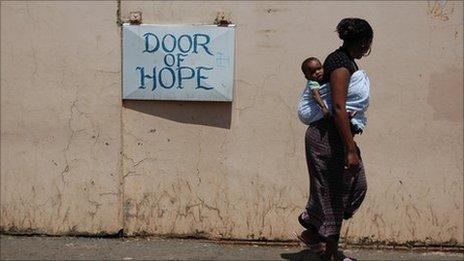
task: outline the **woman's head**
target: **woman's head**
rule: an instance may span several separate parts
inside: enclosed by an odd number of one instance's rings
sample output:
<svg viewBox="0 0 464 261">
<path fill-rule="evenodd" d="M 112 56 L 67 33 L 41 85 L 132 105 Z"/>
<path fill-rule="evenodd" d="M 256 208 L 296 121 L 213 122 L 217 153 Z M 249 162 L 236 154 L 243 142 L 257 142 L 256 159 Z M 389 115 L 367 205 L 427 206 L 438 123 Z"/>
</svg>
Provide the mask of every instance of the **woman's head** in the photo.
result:
<svg viewBox="0 0 464 261">
<path fill-rule="evenodd" d="M 337 31 L 340 39 L 344 41 L 344 46 L 349 49 L 354 58 L 359 59 L 366 54 L 370 53 L 370 50 L 373 38 L 373 31 L 371 26 L 366 20 L 358 18 L 343 18 L 337 26 Z"/>
</svg>

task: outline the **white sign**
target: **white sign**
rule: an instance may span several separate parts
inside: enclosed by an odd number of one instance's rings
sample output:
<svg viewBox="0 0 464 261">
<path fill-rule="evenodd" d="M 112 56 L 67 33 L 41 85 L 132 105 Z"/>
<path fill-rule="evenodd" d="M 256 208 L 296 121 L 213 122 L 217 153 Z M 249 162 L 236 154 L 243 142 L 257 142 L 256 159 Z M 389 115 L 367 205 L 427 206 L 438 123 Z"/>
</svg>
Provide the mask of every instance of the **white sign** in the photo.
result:
<svg viewBox="0 0 464 261">
<path fill-rule="evenodd" d="M 123 29 L 123 99 L 150 100 L 183 100 L 206 101 L 232 101 L 233 93 L 235 34 L 233 26 L 221 27 L 213 25 L 132 25 L 124 24 Z"/>
</svg>

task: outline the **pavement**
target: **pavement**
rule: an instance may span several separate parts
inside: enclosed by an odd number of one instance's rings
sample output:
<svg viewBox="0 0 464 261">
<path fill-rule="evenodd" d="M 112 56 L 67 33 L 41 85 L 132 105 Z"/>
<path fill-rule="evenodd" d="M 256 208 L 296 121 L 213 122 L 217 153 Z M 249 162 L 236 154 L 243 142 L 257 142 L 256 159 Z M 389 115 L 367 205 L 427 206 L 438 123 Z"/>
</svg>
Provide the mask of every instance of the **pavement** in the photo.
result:
<svg viewBox="0 0 464 261">
<path fill-rule="evenodd" d="M 0 235 L 0 260 L 320 260 L 317 256 L 307 251 L 304 247 L 289 243 L 289 245 L 281 244 L 268 245 L 264 244 L 238 244 L 230 242 L 220 242 L 196 239 L 171 239 L 156 237 L 114 238 L 76 237 L 62 236 L 58 237 L 44 236 L 22 236 Z M 452 252 L 405 250 L 391 250 L 347 248 L 341 250 L 347 255 L 363 260 L 464 260 L 464 252 Z"/>
</svg>

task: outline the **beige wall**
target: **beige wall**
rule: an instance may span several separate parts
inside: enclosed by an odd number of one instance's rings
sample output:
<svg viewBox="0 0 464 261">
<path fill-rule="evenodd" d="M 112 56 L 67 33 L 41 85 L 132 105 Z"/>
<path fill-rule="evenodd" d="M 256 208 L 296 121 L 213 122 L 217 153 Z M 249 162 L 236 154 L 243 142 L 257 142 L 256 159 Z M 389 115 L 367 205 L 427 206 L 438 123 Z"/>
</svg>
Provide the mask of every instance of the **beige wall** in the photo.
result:
<svg viewBox="0 0 464 261">
<path fill-rule="evenodd" d="M 1 2 L 1 229 L 53 234 L 68 233 L 116 233 L 120 228 L 122 220 L 119 189 L 121 140 L 120 49 L 120 34 L 115 22 L 117 6 L 115 2 L 33 2 Z"/>
<path fill-rule="evenodd" d="M 33 228 L 64 234 L 76 223 L 80 231 L 95 233 L 123 228 L 127 234 L 167 234 L 249 239 L 291 239 L 291 232 L 300 228 L 295 218 L 304 206 L 308 195 L 308 177 L 304 155 L 303 137 L 305 128 L 296 117 L 297 100 L 305 84 L 298 67 L 304 58 L 311 55 L 323 58 L 341 44 L 333 30 L 340 19 L 349 16 L 364 17 L 373 25 L 375 37 L 372 54 L 357 63 L 370 74 L 372 85 L 372 95 L 367 132 L 358 138 L 367 172 L 368 194 L 359 212 L 341 228 L 343 236 L 353 241 L 379 241 L 403 243 L 410 241 L 433 243 L 463 244 L 463 50 L 463 2 L 446 2 L 442 5 L 431 2 L 343 2 L 333 3 L 311 2 L 122 2 L 120 11 L 124 21 L 132 10 L 142 10 L 145 23 L 212 23 L 218 11 L 227 12 L 236 25 L 236 62 L 234 103 L 135 101 L 120 102 L 120 40 L 116 23 L 117 2 L 68 4 L 56 2 L 46 6 L 39 3 L 2 3 L 1 82 L 2 174 L 2 228 L 8 231 L 13 225 L 22 230 Z M 19 13 L 23 15 L 20 23 L 10 23 Z M 67 163 L 71 167 L 60 179 Z M 29 77 L 23 77 L 23 72 L 33 71 Z M 35 214 L 33 221 L 22 221 Z"/>
</svg>

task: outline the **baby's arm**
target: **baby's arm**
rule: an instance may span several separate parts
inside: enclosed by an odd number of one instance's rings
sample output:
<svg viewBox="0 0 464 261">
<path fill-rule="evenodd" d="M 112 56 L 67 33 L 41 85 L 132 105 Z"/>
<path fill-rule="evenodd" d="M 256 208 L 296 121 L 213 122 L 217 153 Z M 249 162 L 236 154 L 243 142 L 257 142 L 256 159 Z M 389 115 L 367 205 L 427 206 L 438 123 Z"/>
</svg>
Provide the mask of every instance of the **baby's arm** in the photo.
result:
<svg viewBox="0 0 464 261">
<path fill-rule="evenodd" d="M 318 105 L 322 110 L 324 115 L 324 118 L 328 118 L 330 115 L 330 113 L 326 105 L 323 101 L 320 95 L 319 90 L 320 89 L 313 89 L 311 90 L 312 96 Z"/>
</svg>

